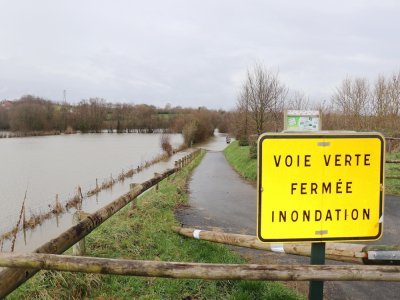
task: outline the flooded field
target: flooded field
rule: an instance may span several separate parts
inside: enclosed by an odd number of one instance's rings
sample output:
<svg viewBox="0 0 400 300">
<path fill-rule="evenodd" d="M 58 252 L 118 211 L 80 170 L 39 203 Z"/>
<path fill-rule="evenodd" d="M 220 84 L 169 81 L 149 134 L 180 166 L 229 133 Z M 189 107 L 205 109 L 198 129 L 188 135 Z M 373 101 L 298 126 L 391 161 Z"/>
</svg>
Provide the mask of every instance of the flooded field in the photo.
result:
<svg viewBox="0 0 400 300">
<path fill-rule="evenodd" d="M 76 189 L 80 187 L 84 196 L 83 210 L 87 212 L 93 212 L 128 191 L 130 182 L 142 182 L 152 177 L 157 172 L 173 167 L 175 161 L 187 153 L 180 153 L 176 154 L 168 160 L 156 164 L 147 168 L 123 182 L 118 182 L 111 188 L 90 197 L 85 196 L 87 192 L 96 186 L 96 178 L 99 185 L 110 178 L 117 179 L 121 171 L 139 167 L 151 160 L 162 152 L 160 145 L 160 134 L 130 134 L 84 134 L 22 138 L 0 139 L 0 234 L 12 228 L 17 224 L 22 204 L 26 193 L 26 215 L 37 214 L 49 211 L 54 206 L 57 194 L 62 205 L 76 194 Z M 18 235 L 16 246 L 16 251 L 26 251 L 34 249 L 46 241 L 56 236 L 67 228 L 71 226 L 73 209 L 67 213 L 46 221 L 42 226 Z M 175 147 L 179 146 L 183 141 L 181 135 L 170 135 L 171 144 Z M 3 246 L 3 251 L 9 251 L 10 243 L 6 241 Z"/>
</svg>

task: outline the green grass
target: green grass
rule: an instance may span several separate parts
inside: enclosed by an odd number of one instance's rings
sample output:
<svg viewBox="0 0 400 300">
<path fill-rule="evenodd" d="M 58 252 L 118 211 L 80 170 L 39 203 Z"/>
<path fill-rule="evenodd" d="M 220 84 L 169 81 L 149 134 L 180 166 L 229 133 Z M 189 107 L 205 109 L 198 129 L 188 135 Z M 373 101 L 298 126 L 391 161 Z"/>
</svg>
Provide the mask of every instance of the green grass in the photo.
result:
<svg viewBox="0 0 400 300">
<path fill-rule="evenodd" d="M 174 215 L 174 210 L 178 207 L 187 203 L 188 197 L 186 190 L 188 177 L 195 164 L 160 183 L 159 190 L 152 189 L 140 198 L 135 208 L 126 207 L 95 230 L 86 239 L 88 256 L 131 259 L 190 262 L 225 263 L 245 263 L 244 259 L 237 254 L 232 252 L 224 245 L 182 237 L 171 230 L 171 226 L 178 225 Z M 164 279 L 127 276 L 105 275 L 44 271 L 40 271 L 37 275 L 10 295 L 8 299 L 81 299 L 85 298 L 102 299 L 297 299 L 302 297 L 278 283 L 259 281 L 220 281 Z M 198 157 L 196 164 L 200 161 Z"/>
<path fill-rule="evenodd" d="M 400 195 L 400 179 L 386 179 L 385 182 L 385 193 L 391 195 Z M 385 175 L 388 176 L 396 176 L 400 178 L 400 164 L 386 163 L 385 168 Z M 386 159 L 391 160 L 400 160 L 400 152 L 393 152 L 391 153 L 386 155 Z"/>
<path fill-rule="evenodd" d="M 248 180 L 253 181 L 257 181 L 257 159 L 253 159 L 249 158 L 249 146 L 239 146 L 238 141 L 234 141 L 224 150 L 224 154 L 228 161 L 239 174 Z"/>
</svg>

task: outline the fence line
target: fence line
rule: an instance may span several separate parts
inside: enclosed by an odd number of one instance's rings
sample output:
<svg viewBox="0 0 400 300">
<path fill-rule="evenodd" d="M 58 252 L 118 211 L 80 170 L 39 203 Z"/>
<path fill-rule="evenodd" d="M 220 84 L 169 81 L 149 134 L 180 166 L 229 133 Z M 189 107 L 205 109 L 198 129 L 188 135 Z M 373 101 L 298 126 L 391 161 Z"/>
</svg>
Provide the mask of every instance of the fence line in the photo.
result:
<svg viewBox="0 0 400 300">
<path fill-rule="evenodd" d="M 61 254 L 87 235 L 102 223 L 129 203 L 136 199 L 140 195 L 147 190 L 154 186 L 162 180 L 178 171 L 182 167 L 186 165 L 200 153 L 200 149 L 188 155 L 184 162 L 182 162 L 178 168 L 169 169 L 165 172 L 154 177 L 140 184 L 135 185 L 133 189 L 119 198 L 85 218 L 77 224 L 50 241 L 44 244 L 35 250 L 33 251 L 36 253 L 50 253 Z M 0 299 L 4 298 L 21 284 L 30 278 L 39 270 L 36 269 L 8 268 L 0 272 Z"/>
</svg>

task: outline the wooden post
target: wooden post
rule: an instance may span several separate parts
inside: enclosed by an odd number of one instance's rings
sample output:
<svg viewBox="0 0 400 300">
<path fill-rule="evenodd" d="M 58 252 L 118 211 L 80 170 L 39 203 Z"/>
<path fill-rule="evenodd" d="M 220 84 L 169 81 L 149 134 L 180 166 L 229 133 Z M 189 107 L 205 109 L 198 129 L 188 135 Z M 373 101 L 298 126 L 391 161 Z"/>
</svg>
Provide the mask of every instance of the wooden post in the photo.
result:
<svg viewBox="0 0 400 300">
<path fill-rule="evenodd" d="M 156 178 L 160 176 L 160 174 L 158 173 L 154 173 L 154 177 Z M 157 192 L 159 189 L 159 183 L 157 183 L 156 186 L 155 190 L 156 189 Z"/>
<path fill-rule="evenodd" d="M 78 209 L 81 209 L 82 208 L 83 200 L 83 196 L 82 191 L 80 186 L 78 186 L 78 192 L 79 200 Z"/>
<path fill-rule="evenodd" d="M 75 244 L 73 245 L 72 250 L 72 255 L 77 256 L 84 256 L 86 251 L 85 242 L 85 238 L 83 238 Z M 73 226 L 78 224 L 83 218 L 83 211 L 79 210 L 77 210 L 73 215 L 72 221 L 73 225 Z"/>
<path fill-rule="evenodd" d="M 130 190 L 132 193 L 136 193 L 134 192 L 141 187 L 140 186 L 138 183 L 130 183 Z M 136 208 L 136 204 L 135 201 L 132 201 L 131 204 L 131 209 L 135 209 Z"/>
<path fill-rule="evenodd" d="M 56 215 L 55 213 L 56 219 L 56 224 L 58 228 L 59 226 L 59 209 L 61 205 L 59 202 L 58 198 L 58 194 L 56 194 L 55 209 Z M 25 224 L 24 225 L 25 227 Z"/>
</svg>

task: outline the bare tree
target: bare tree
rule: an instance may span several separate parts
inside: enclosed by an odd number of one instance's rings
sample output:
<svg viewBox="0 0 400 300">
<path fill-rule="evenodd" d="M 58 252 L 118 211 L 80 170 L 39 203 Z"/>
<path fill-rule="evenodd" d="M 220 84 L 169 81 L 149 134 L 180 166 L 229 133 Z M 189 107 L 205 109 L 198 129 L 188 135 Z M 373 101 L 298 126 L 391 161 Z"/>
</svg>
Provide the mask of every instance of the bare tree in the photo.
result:
<svg viewBox="0 0 400 300">
<path fill-rule="evenodd" d="M 256 131 L 259 134 L 263 132 L 265 128 L 266 119 L 268 112 L 271 116 L 274 123 L 277 123 L 278 115 L 281 114 L 284 106 L 284 101 L 287 94 L 287 88 L 278 80 L 278 74 L 270 71 L 260 64 L 256 64 L 252 69 L 247 71 L 247 76 L 242 88 L 241 98 L 246 97 L 241 102 L 248 104 L 249 114 L 255 125 Z"/>
<path fill-rule="evenodd" d="M 249 120 L 249 90 L 247 86 L 244 86 L 241 93 L 238 98 L 237 101 L 237 114 L 238 116 L 236 120 L 237 130 L 236 134 L 239 141 L 240 145 L 248 144 L 248 137 L 250 130 L 249 125 L 250 127 Z"/>
<path fill-rule="evenodd" d="M 309 99 L 303 92 L 297 91 L 293 91 L 290 96 L 287 105 L 287 109 L 298 110 L 307 110 L 311 107 Z"/>
<path fill-rule="evenodd" d="M 274 87 L 275 89 L 275 95 L 276 96 L 272 97 L 271 106 L 269 111 L 268 116 L 270 116 L 272 120 L 272 127 L 275 132 L 277 132 L 283 130 L 283 123 L 284 113 L 283 113 L 285 105 L 285 101 L 288 93 L 288 88 L 283 85 L 281 85 L 278 81 L 275 83 L 279 84 Z"/>
<path fill-rule="evenodd" d="M 379 76 L 376 81 L 373 88 L 371 96 L 371 101 L 372 113 L 375 118 L 375 128 L 382 130 L 386 128 L 387 124 L 390 107 L 390 102 L 388 96 L 387 97 L 388 89 L 386 80 L 383 76 Z"/>
<path fill-rule="evenodd" d="M 393 74 L 391 78 L 388 80 L 387 87 L 387 94 L 388 100 L 390 104 L 389 114 L 398 116 L 400 112 L 400 72 L 396 74 Z"/>
<path fill-rule="evenodd" d="M 345 78 L 342 82 L 341 86 L 337 88 L 335 93 L 332 98 L 332 100 L 336 107 L 344 117 L 344 125 L 346 129 L 354 129 L 358 130 L 364 127 L 366 114 L 369 112 L 370 95 L 370 91 L 368 83 L 365 78 L 356 78 L 353 80 L 349 78 Z"/>
</svg>

